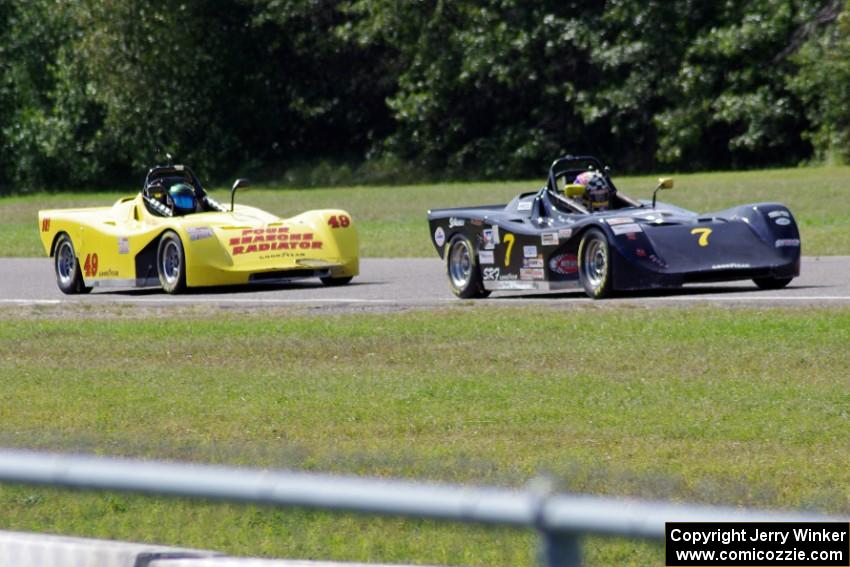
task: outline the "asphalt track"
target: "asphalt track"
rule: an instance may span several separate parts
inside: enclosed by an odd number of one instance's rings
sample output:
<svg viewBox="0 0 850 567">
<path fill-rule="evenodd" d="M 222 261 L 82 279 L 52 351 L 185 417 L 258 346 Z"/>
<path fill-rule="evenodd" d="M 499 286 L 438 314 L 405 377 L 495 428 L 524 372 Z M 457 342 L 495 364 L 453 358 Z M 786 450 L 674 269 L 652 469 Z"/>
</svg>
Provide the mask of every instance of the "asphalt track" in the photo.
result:
<svg viewBox="0 0 850 567">
<path fill-rule="evenodd" d="M 418 307 L 443 306 L 460 303 L 449 290 L 443 263 L 434 258 L 362 259 L 361 274 L 347 286 L 325 287 L 317 279 L 282 285 L 261 285 L 195 290 L 185 294 L 170 296 L 157 289 L 132 289 L 98 288 L 88 295 L 68 296 L 61 293 L 56 286 L 51 258 L 7 258 L 0 261 L 0 305 L 56 305 L 65 303 L 102 304 L 201 304 L 242 306 L 247 307 L 301 305 L 345 309 L 359 306 Z M 716 304 L 734 306 L 782 306 L 797 305 L 850 306 L 850 256 L 804 257 L 800 276 L 783 290 L 761 291 L 750 281 L 686 286 L 678 290 L 629 293 L 615 299 L 593 302 L 580 290 L 559 293 L 497 292 L 485 300 L 477 300 L 478 304 L 497 305 L 540 304 L 558 306 L 595 303 L 608 305 L 625 304 L 649 305 L 666 304 Z"/>
</svg>

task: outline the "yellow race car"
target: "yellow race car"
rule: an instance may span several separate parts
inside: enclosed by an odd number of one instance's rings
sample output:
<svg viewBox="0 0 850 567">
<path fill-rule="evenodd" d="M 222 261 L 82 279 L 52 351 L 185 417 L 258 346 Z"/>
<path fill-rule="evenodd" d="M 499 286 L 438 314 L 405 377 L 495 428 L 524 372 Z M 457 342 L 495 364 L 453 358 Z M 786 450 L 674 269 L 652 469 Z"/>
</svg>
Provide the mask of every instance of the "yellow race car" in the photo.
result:
<svg viewBox="0 0 850 567">
<path fill-rule="evenodd" d="M 256 282 L 283 282 L 297 279 L 317 277 L 326 285 L 346 285 L 359 271 L 358 237 L 352 218 L 346 211 L 333 209 L 309 211 L 285 220 L 253 207 L 234 204 L 236 190 L 247 185 L 247 180 L 237 180 L 232 187 L 230 207 L 223 206 L 210 197 L 190 168 L 181 164 L 151 167 L 139 195 L 122 198 L 110 207 L 43 210 L 38 215 L 40 235 L 46 253 L 53 258 L 58 286 L 66 294 L 89 293 L 94 286 L 143 287 L 161 286 L 167 293 L 178 293 L 190 287 L 234 285 Z"/>
</svg>

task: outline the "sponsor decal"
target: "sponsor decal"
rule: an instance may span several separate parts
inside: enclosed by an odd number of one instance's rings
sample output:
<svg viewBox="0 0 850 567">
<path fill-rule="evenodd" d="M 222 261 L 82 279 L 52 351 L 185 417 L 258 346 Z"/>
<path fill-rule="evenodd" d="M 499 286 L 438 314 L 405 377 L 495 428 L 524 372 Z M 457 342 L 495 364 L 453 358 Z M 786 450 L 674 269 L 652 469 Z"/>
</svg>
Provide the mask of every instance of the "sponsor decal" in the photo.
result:
<svg viewBox="0 0 850 567">
<path fill-rule="evenodd" d="M 49 232 L 51 224 L 51 219 L 48 217 L 46 217 L 42 219 L 41 228 L 41 232 Z"/>
<path fill-rule="evenodd" d="M 710 267 L 714 270 L 735 269 L 744 269 L 752 267 L 749 263 L 728 263 L 726 264 L 715 264 Z"/>
<path fill-rule="evenodd" d="M 463 219 L 458 218 L 454 217 L 450 217 L 448 227 L 450 228 L 461 227 L 465 225 L 465 220 Z"/>
<path fill-rule="evenodd" d="M 523 248 L 523 258 L 534 258 L 538 256 L 538 250 L 537 246 L 533 245 L 524 245 Z"/>
<path fill-rule="evenodd" d="M 494 281 L 500 279 L 500 268 L 496 267 L 489 267 L 482 270 L 482 277 L 484 281 Z"/>
<path fill-rule="evenodd" d="M 790 218 L 784 217 L 779 217 L 774 220 L 777 225 L 784 226 L 790 225 L 792 221 L 791 222 Z"/>
<path fill-rule="evenodd" d="M 493 249 L 495 245 L 499 244 L 499 231 L 497 226 L 493 226 L 488 229 L 484 229 L 482 232 L 484 240 L 484 249 Z"/>
<path fill-rule="evenodd" d="M 541 243 L 543 246 L 552 245 L 557 245 L 559 242 L 559 238 L 558 233 L 554 232 L 546 233 L 541 234 Z"/>
<path fill-rule="evenodd" d="M 538 256 L 535 258 L 527 258 L 523 260 L 523 268 L 544 268 L 544 262 L 542 256 Z"/>
<path fill-rule="evenodd" d="M 483 221 L 480 219 L 471 219 L 470 222 L 472 225 L 477 226 L 481 226 L 483 225 Z"/>
<path fill-rule="evenodd" d="M 784 247 L 800 247 L 800 239 L 779 239 L 775 241 L 775 248 Z"/>
<path fill-rule="evenodd" d="M 572 229 L 568 228 L 564 228 L 566 229 L 559 229 L 558 232 L 558 237 L 561 239 L 569 239 L 572 235 Z"/>
<path fill-rule="evenodd" d="M 508 281 L 504 278 L 500 279 L 499 290 L 524 290 L 533 289 L 529 284 L 517 281 Z M 514 276 L 514 280 L 517 278 Z"/>
<path fill-rule="evenodd" d="M 642 248 L 639 248 L 635 249 L 635 255 L 638 257 L 645 258 L 647 255 L 646 251 Z"/>
<path fill-rule="evenodd" d="M 483 248 L 487 250 L 492 250 L 495 246 L 495 242 L 493 233 L 493 229 L 485 229 L 482 231 L 484 242 Z"/>
<path fill-rule="evenodd" d="M 790 217 L 790 213 L 788 211 L 782 210 L 775 210 L 768 213 L 769 218 L 786 217 Z"/>
<path fill-rule="evenodd" d="M 434 234 L 434 240 L 438 247 L 443 247 L 445 243 L 445 233 L 442 227 L 437 227 Z"/>
<path fill-rule="evenodd" d="M 611 226 L 633 223 L 635 221 L 631 218 L 627 217 L 614 217 L 610 218 L 604 220 Z"/>
<path fill-rule="evenodd" d="M 552 257 L 549 263 L 550 268 L 553 272 L 564 275 L 575 274 L 578 270 L 577 256 L 573 254 L 563 254 Z"/>
<path fill-rule="evenodd" d="M 518 279 L 518 275 L 514 273 L 509 273 L 507 274 L 500 274 L 499 276 L 499 280 L 502 281 L 513 281 Z"/>
<path fill-rule="evenodd" d="M 480 250 L 478 254 L 479 262 L 481 264 L 494 264 L 494 252 L 491 250 Z"/>
<path fill-rule="evenodd" d="M 117 277 L 119 274 L 117 270 L 111 268 L 106 270 L 100 271 L 97 275 L 97 277 L 102 277 L 100 278 L 107 277 Z"/>
<path fill-rule="evenodd" d="M 314 238 L 314 233 L 290 233 L 288 227 L 270 227 L 263 229 L 243 229 L 240 237 L 233 237 L 229 239 L 230 252 L 233 256 L 238 255 L 281 250 L 309 250 L 322 249 L 323 242 Z"/>
<path fill-rule="evenodd" d="M 520 280 L 539 280 L 544 279 L 544 270 L 541 268 L 528 269 L 524 268 L 520 270 Z"/>
<path fill-rule="evenodd" d="M 631 223 L 629 224 L 622 224 L 611 226 L 612 230 L 615 235 L 621 235 L 625 234 L 642 232 L 642 229 L 639 224 L 635 223 Z"/>
<path fill-rule="evenodd" d="M 118 237 L 118 254 L 129 254 L 129 241 L 128 237 Z"/>
<path fill-rule="evenodd" d="M 264 261 L 277 259 L 290 258 L 306 259 L 308 253 L 304 252 L 294 251 L 296 252 L 283 252 L 268 254 L 264 254 L 257 257 L 259 260 Z"/>
<path fill-rule="evenodd" d="M 531 210 L 532 206 L 532 202 L 530 201 L 524 201 L 518 203 L 517 208 L 518 211 L 526 211 Z"/>
<path fill-rule="evenodd" d="M 208 238 L 213 236 L 213 230 L 209 227 L 190 227 L 186 229 L 191 241 L 193 241 Z"/>
</svg>

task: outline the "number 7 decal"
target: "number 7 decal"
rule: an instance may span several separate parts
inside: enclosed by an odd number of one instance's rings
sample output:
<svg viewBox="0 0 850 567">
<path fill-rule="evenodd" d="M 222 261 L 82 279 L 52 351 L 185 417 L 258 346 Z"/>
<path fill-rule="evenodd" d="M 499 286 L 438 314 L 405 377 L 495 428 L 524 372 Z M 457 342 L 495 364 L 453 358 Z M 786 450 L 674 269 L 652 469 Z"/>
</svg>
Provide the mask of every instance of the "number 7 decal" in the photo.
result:
<svg viewBox="0 0 850 567">
<path fill-rule="evenodd" d="M 708 228 L 695 228 L 690 231 L 692 235 L 700 234 L 698 241 L 699 246 L 704 247 L 709 245 L 708 237 L 712 233 L 712 229 Z"/>
<path fill-rule="evenodd" d="M 510 267 L 510 258 L 513 245 L 515 241 L 515 237 L 512 233 L 508 233 L 504 235 L 503 240 L 506 244 L 505 258 L 504 263 L 505 267 Z"/>
</svg>

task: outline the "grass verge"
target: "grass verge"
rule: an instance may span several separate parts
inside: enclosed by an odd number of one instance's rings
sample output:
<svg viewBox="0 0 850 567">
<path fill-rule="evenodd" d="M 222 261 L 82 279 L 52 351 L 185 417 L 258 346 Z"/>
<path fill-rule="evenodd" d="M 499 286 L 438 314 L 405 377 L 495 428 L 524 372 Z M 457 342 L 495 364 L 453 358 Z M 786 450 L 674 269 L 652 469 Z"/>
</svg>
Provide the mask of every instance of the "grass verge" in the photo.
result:
<svg viewBox="0 0 850 567">
<path fill-rule="evenodd" d="M 361 187 L 293 190 L 276 187 L 265 187 L 240 193 L 238 201 L 260 207 L 281 216 L 289 216 L 313 208 L 344 208 L 351 212 L 360 230 L 362 255 L 376 257 L 430 256 L 435 253 L 430 243 L 425 215 L 428 209 L 435 208 L 504 203 L 520 192 L 534 190 L 542 184 L 541 180 L 492 183 L 462 183 L 393 187 Z M 850 167 L 832 167 L 676 175 L 676 189 L 661 194 L 661 199 L 700 212 L 710 212 L 749 202 L 780 201 L 788 205 L 795 215 L 801 228 L 804 253 L 808 255 L 850 255 Z M 38 238 L 36 217 L 38 209 L 107 205 L 136 189 L 129 189 L 120 193 L 82 194 L 42 194 L 22 197 L 0 198 L 0 239 L 4 244 L 1 256 L 39 256 L 43 254 Z M 644 176 L 614 178 L 622 192 L 641 198 L 650 198 L 656 177 Z M 230 200 L 224 191 L 213 191 L 222 202 Z"/>
<path fill-rule="evenodd" d="M 112 307 L 108 313 L 38 308 L 33 315 L 14 310 L 0 311 L 0 439 L 2 445 L 454 482 L 519 486 L 541 472 L 556 476 L 563 490 L 748 506 L 814 508 L 836 513 L 850 513 L 848 425 L 850 360 L 846 355 L 850 310 L 770 309 L 766 310 L 662 309 L 591 307 L 559 311 L 543 307 L 499 308 L 460 304 L 443 310 L 380 314 L 307 315 L 289 310 L 226 315 L 195 310 L 155 312 L 143 308 Z M 237 554 L 439 564 L 532 565 L 534 560 L 531 534 L 395 520 L 363 520 L 349 516 L 106 494 L 84 494 L 0 485 L 0 528 L 71 533 L 216 549 Z M 586 547 L 590 565 L 660 565 L 661 547 L 624 541 L 591 540 Z"/>
</svg>

